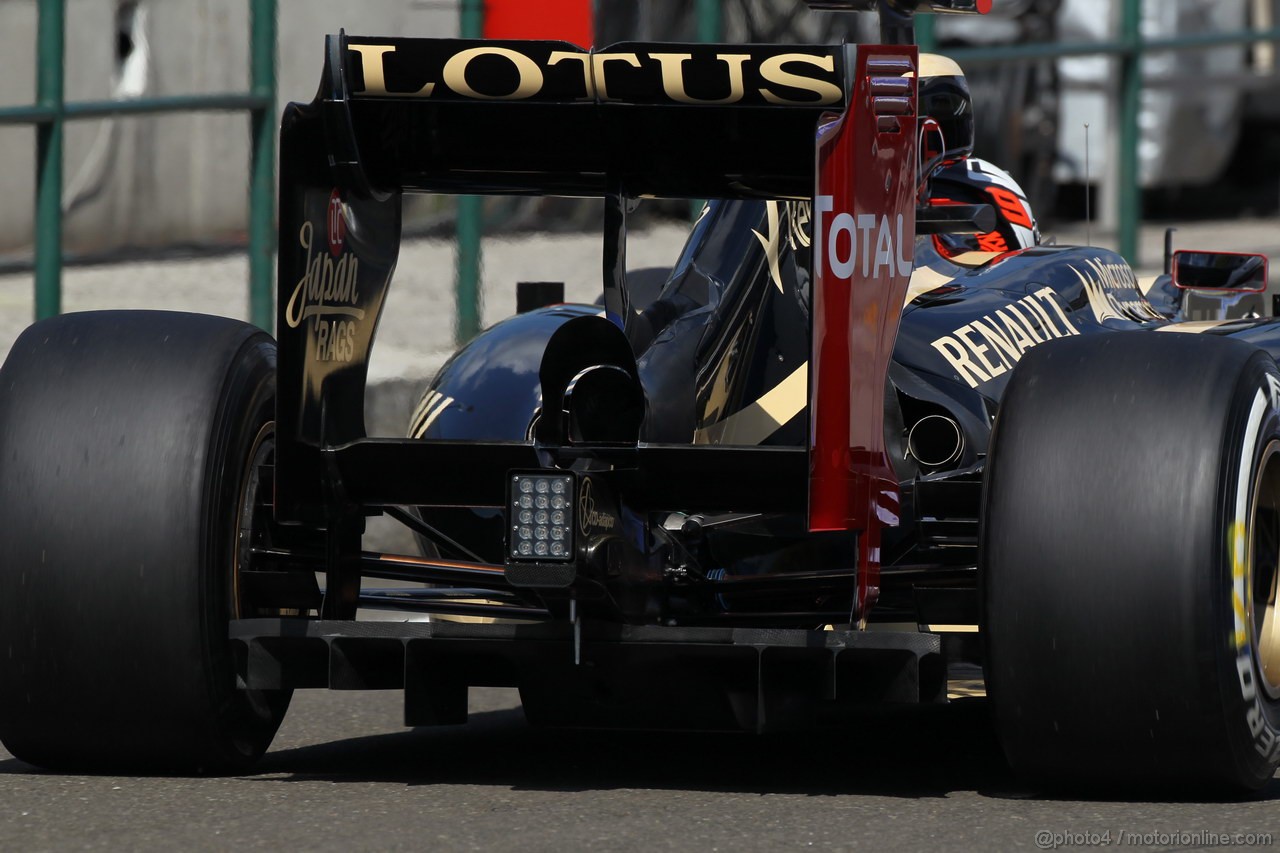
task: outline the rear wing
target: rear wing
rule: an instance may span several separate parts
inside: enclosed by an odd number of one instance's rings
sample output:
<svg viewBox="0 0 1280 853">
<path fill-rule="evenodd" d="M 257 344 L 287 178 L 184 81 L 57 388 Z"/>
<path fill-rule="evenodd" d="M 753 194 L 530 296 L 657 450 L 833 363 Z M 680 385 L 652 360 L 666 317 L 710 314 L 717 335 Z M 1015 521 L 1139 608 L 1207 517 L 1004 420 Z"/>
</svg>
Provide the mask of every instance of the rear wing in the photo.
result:
<svg viewBox="0 0 1280 853">
<path fill-rule="evenodd" d="M 313 103 L 286 107 L 281 128 L 277 329 L 281 378 L 278 429 L 304 447 L 328 446 L 364 437 L 363 397 L 369 351 L 399 251 L 402 191 L 597 196 L 606 198 L 604 287 L 608 312 L 620 322 L 630 314 L 623 280 L 626 200 L 643 196 L 812 198 L 815 185 L 815 132 L 822 118 L 844 115 L 850 102 L 853 46 L 810 47 L 718 45 L 621 44 L 593 52 L 562 42 L 364 38 L 341 34 L 328 37 L 322 85 Z"/>
<path fill-rule="evenodd" d="M 664 44 L 620 44 L 591 52 L 564 42 L 443 40 L 349 37 L 329 36 L 323 85 L 312 108 L 320 111 L 331 158 L 349 184 L 387 190 L 516 194 L 604 195 L 623 187 L 630 196 L 808 198 L 813 191 L 812 132 L 822 111 L 844 112 L 848 102 L 845 47 L 816 47 Z M 290 108 L 302 120 L 308 108 Z"/>
</svg>

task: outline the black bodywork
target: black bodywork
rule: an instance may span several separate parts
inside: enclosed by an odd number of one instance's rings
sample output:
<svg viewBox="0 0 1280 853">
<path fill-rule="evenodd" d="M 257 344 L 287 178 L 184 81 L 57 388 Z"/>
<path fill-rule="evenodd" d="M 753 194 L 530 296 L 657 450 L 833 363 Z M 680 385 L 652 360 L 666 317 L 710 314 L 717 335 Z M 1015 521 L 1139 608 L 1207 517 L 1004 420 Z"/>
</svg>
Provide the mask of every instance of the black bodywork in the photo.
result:
<svg viewBox="0 0 1280 853">
<path fill-rule="evenodd" d="M 1165 275 L 1150 284 L 1150 300 L 1122 257 L 1096 247 L 1043 246 L 959 265 L 937 252 L 930 237 L 919 237 L 910 303 L 904 309 L 886 389 L 885 439 L 901 481 L 902 512 L 899 524 L 885 533 L 878 601 L 869 620 L 931 625 L 978 626 L 975 569 L 984 451 L 1005 385 L 1023 352 L 1050 339 L 1130 330 L 1232 335 L 1274 352 L 1280 349 L 1280 327 L 1268 319 L 1183 323 L 1179 293 Z M 636 343 L 637 368 L 649 405 L 640 436 L 646 441 L 761 447 L 804 447 L 808 426 L 803 381 L 809 357 L 808 204 L 803 202 L 713 201 L 702 215 L 655 302 L 637 309 L 643 339 Z M 529 434 L 540 406 L 537 364 L 511 357 L 516 351 L 537 351 L 562 323 L 599 312 L 595 306 L 559 305 L 509 319 L 482 334 L 444 367 L 430 387 L 409 433 L 418 438 L 518 441 Z M 768 606 L 799 613 L 818 598 L 798 580 L 788 591 L 785 578 L 811 562 L 778 545 L 787 533 L 786 520 L 776 517 L 699 530 L 699 543 L 719 579 L 776 574 L 779 585 L 767 596 Z M 447 522 L 469 549 L 500 561 L 503 517 L 457 512 Z M 942 450 L 923 460 L 908 450 L 908 437 L 920 422 L 942 417 L 958 427 L 931 437 Z M 717 591 L 714 607 L 680 614 L 681 620 L 721 619 L 724 613 L 750 613 L 753 603 Z M 762 470 L 758 486 L 772 490 L 780 485 Z M 759 404 L 772 393 L 775 401 L 766 414 Z M 810 537 L 795 524 L 791 532 Z"/>
<path fill-rule="evenodd" d="M 883 497 L 856 506 L 864 527 L 813 523 L 816 282 L 812 242 L 824 239 L 814 198 L 825 198 L 814 152 L 842 121 L 870 111 L 866 156 L 902 179 L 889 204 L 916 202 L 913 82 L 901 83 L 915 48 L 616 45 L 594 56 L 568 44 L 363 39 L 330 37 L 324 82 L 315 103 L 286 110 L 281 139 L 279 358 L 272 547 L 256 547 L 242 574 L 275 616 L 233 620 L 242 683 L 249 687 L 405 688 L 407 723 L 460 722 L 468 685 L 518 685 L 532 719 L 579 725 L 755 728 L 806 720 L 849 703 L 943 701 L 948 661 L 979 662 L 976 554 L 985 449 L 1005 382 L 1023 352 L 1049 339 L 1118 330 L 1155 331 L 1176 327 L 1176 292 L 1162 280 L 1147 302 L 1123 258 L 1094 247 L 1040 247 L 959 265 L 936 251 L 928 233 L 969 226 L 898 214 L 892 285 L 865 304 L 883 309 L 892 354 L 883 373 L 856 363 L 839 368 L 853 389 L 883 402 L 883 448 L 898 485 L 871 485 Z M 405 438 L 367 438 L 362 417 L 367 364 L 398 253 L 403 191 L 593 195 L 605 198 L 603 306 L 556 305 L 519 315 L 483 333 L 452 357 L 425 394 Z M 656 300 L 632 305 L 625 279 L 625 226 L 632 199 L 644 196 L 711 198 Z M 569 472 L 576 526 L 571 560 L 524 562 L 510 558 L 512 472 Z M 360 550 L 365 518 L 386 513 L 418 533 L 423 555 L 385 555 Z M 1269 321 L 1240 321 L 1200 331 L 1241 336 L 1276 353 L 1280 331 Z M 433 614 L 430 622 L 360 622 L 357 608 Z M 364 579 L 403 581 L 407 588 L 368 589 Z M 670 146 L 672 121 L 688 144 Z M 880 236 L 894 234 L 886 206 Z"/>
</svg>

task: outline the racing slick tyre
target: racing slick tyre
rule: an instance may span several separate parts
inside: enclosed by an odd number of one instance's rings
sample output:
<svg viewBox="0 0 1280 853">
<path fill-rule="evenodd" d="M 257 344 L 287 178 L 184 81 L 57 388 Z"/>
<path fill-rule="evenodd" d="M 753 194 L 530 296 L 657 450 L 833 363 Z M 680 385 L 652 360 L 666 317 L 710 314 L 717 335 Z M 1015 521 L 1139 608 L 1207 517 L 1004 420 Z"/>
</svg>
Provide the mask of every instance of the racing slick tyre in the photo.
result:
<svg viewBox="0 0 1280 853">
<path fill-rule="evenodd" d="M 979 554 L 986 678 L 1000 738 L 1013 769 L 1042 782 L 1095 787 L 1142 786 L 1224 790 L 1257 789 L 1273 777 L 1280 759 L 1280 629 L 1276 619 L 1277 568 L 1280 563 L 1280 372 L 1271 356 L 1241 341 L 1200 335 L 1129 332 L 1052 341 L 1027 353 L 1009 382 L 994 429 L 986 474 Z"/>
<path fill-rule="evenodd" d="M 274 445 L 275 344 L 267 334 L 236 320 L 166 312 L 116 311 L 64 315 L 35 324 L 19 337 L 0 373 L 0 676 L 0 740 L 19 759 L 44 768 L 104 772 L 237 772 L 263 754 L 285 713 L 291 693 L 238 691 L 227 621 L 247 606 L 236 594 L 244 521 L 262 501 L 260 470 Z"/>
</svg>

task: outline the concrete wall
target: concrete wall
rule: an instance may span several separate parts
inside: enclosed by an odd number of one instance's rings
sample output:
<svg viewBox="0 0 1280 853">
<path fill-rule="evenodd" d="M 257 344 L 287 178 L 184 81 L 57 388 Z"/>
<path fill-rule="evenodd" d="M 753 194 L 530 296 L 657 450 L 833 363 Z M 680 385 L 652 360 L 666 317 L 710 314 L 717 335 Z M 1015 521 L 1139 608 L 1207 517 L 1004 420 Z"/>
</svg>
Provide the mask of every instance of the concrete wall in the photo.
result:
<svg viewBox="0 0 1280 853">
<path fill-rule="evenodd" d="M 241 235 L 246 223 L 249 126 L 247 114 L 235 113 L 185 113 L 151 117 L 70 122 L 66 140 L 65 247 L 70 252 L 91 252 L 117 248 L 225 241 Z M 248 90 L 249 0 L 68 0 L 67 23 L 66 96 L 68 101 L 110 98 L 124 94 L 146 97 L 200 93 L 239 92 Z M 314 97 L 321 71 L 324 34 L 341 30 L 363 35 L 407 34 L 443 37 L 457 35 L 458 11 L 454 0 L 279 0 L 279 104 Z M 34 130 L 28 127 L 0 127 L 0 252 L 18 257 L 31 250 L 33 214 Z M 0 42 L 6 72 L 0 80 L 0 105 L 19 105 L 34 101 L 36 0 L 0 1 Z"/>
</svg>

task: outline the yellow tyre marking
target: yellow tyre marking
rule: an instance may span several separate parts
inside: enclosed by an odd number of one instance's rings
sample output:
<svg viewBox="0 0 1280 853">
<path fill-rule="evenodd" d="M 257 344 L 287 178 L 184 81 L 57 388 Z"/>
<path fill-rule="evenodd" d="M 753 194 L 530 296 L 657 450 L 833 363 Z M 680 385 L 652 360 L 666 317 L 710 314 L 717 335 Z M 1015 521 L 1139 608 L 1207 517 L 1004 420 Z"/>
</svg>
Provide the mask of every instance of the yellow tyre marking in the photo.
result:
<svg viewBox="0 0 1280 853">
<path fill-rule="evenodd" d="M 1247 573 L 1247 526 L 1241 521 L 1234 521 L 1229 528 L 1229 537 L 1231 552 L 1231 563 L 1233 587 L 1232 594 L 1232 604 L 1236 619 L 1235 624 L 1234 641 L 1237 649 L 1244 648 L 1248 642 L 1247 626 L 1248 616 L 1245 603 L 1242 596 Z"/>
</svg>

